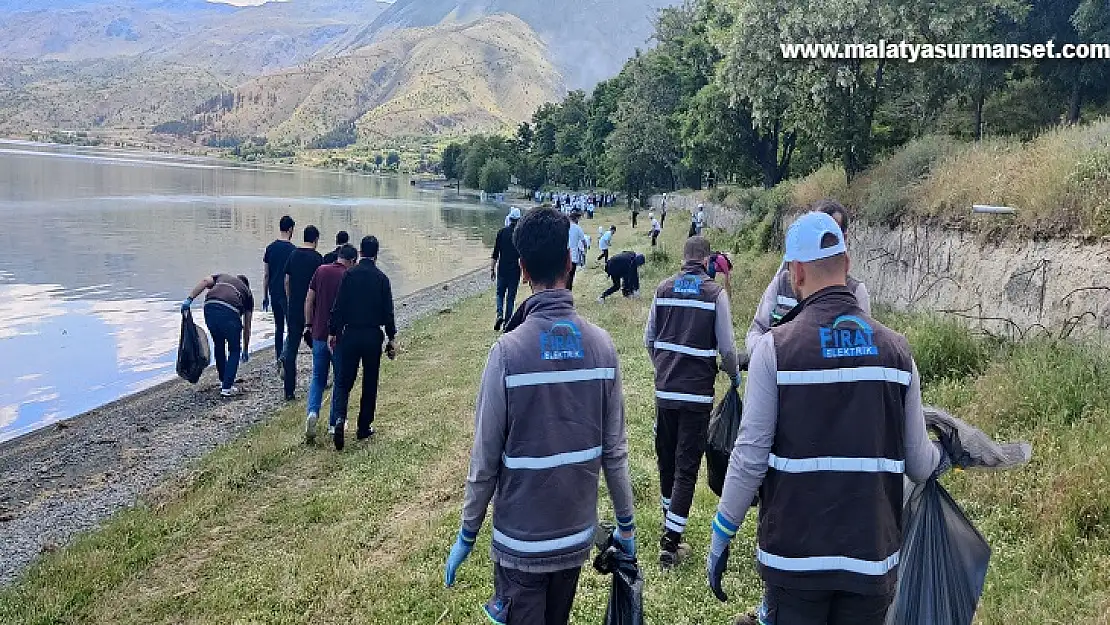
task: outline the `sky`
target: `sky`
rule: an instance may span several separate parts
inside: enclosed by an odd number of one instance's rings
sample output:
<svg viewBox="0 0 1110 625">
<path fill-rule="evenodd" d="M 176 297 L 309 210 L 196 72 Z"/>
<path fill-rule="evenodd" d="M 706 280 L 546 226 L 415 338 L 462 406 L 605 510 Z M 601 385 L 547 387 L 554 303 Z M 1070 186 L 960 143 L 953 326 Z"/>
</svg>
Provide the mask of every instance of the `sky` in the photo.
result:
<svg viewBox="0 0 1110 625">
<path fill-rule="evenodd" d="M 257 6 L 271 2 L 287 2 L 292 0 L 207 0 L 208 2 L 229 4 L 236 6 Z M 379 0 L 379 1 L 391 4 L 393 0 Z M 355 2 L 360 0 L 351 0 Z"/>
</svg>

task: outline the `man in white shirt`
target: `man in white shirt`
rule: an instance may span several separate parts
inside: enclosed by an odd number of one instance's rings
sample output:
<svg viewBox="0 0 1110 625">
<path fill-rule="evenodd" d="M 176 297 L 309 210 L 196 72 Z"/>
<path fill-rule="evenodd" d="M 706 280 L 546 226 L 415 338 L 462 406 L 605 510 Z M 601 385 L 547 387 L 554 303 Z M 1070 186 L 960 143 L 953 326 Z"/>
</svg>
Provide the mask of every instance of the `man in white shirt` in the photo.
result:
<svg viewBox="0 0 1110 625">
<path fill-rule="evenodd" d="M 598 260 L 602 262 L 602 266 L 603 268 L 609 259 L 609 253 L 612 243 L 612 239 L 616 231 L 616 226 L 610 226 L 609 230 L 603 230 L 599 227 L 599 245 L 600 253 Z"/>
<path fill-rule="evenodd" d="M 573 290 L 573 282 L 577 267 L 585 265 L 586 253 L 588 246 L 588 241 L 586 236 L 579 223 L 581 212 L 575 208 L 570 215 L 571 223 L 569 231 L 568 246 L 572 262 L 567 283 L 567 290 Z"/>
<path fill-rule="evenodd" d="M 655 218 L 654 213 L 649 213 L 651 224 L 651 244 L 654 248 L 657 244 L 657 239 L 661 232 L 661 224 L 659 220 Z"/>
</svg>

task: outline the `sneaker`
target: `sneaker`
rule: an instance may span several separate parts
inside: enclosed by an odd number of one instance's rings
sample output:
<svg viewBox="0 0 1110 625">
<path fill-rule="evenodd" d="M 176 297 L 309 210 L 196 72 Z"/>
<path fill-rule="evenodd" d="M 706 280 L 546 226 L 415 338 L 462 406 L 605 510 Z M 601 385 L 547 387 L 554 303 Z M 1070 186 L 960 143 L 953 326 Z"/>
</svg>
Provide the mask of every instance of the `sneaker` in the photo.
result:
<svg viewBox="0 0 1110 625">
<path fill-rule="evenodd" d="M 371 425 L 366 432 L 361 432 L 357 434 L 357 441 L 364 441 L 372 437 L 375 433 L 374 429 Z"/>
<path fill-rule="evenodd" d="M 333 440 L 336 451 L 342 451 L 345 445 L 344 436 L 345 423 L 341 423 L 333 427 Z"/>
<path fill-rule="evenodd" d="M 316 431 L 318 419 L 318 413 L 312 412 L 307 415 L 305 430 L 305 438 L 307 443 L 312 444 L 315 442 L 316 436 Z"/>
<path fill-rule="evenodd" d="M 335 426 L 329 424 L 328 429 L 328 436 L 333 438 L 336 430 Z"/>
<path fill-rule="evenodd" d="M 503 323 L 504 323 L 504 321 L 502 317 L 498 316 L 496 319 L 494 326 L 494 331 L 500 331 Z"/>
<path fill-rule="evenodd" d="M 242 393 L 238 387 L 233 386 L 227 389 L 220 389 L 220 396 L 224 398 L 229 398 L 238 396 Z"/>
<path fill-rule="evenodd" d="M 605 300 L 605 298 L 603 297 L 598 297 L 597 299 L 597 303 L 600 304 L 604 304 Z"/>
<path fill-rule="evenodd" d="M 679 543 L 674 551 L 663 549 L 660 552 L 660 567 L 665 571 L 669 571 L 679 566 L 690 554 L 690 546 L 686 543 Z"/>
</svg>

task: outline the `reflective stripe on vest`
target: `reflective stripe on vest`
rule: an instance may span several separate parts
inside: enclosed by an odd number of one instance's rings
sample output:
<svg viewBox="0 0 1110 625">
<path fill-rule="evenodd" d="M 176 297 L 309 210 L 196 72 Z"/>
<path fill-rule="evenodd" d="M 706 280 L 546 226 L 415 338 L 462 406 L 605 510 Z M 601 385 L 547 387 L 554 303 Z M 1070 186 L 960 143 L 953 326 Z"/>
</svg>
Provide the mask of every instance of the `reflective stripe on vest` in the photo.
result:
<svg viewBox="0 0 1110 625">
<path fill-rule="evenodd" d="M 762 565 L 782 571 L 799 572 L 845 571 L 862 575 L 881 576 L 886 574 L 898 566 L 901 552 L 897 551 L 883 561 L 875 561 L 863 560 L 842 556 L 826 556 L 793 558 L 774 555 L 757 548 L 757 559 Z"/>
<path fill-rule="evenodd" d="M 511 457 L 504 454 L 503 459 L 504 466 L 509 469 L 520 469 L 539 470 L 556 468 L 562 466 L 587 462 L 599 458 L 602 453 L 602 446 L 584 450 L 557 454 L 541 457 Z"/>
<path fill-rule="evenodd" d="M 770 453 L 768 462 L 770 467 L 778 471 L 786 473 L 837 472 L 872 473 L 891 473 L 900 474 L 904 473 L 905 462 L 886 458 L 819 457 L 801 459 L 783 458 Z"/>
<path fill-rule="evenodd" d="M 893 382 L 906 386 L 910 385 L 912 373 L 904 370 L 885 367 L 857 367 L 806 371 L 778 371 L 777 376 L 778 385 L 805 385 L 828 384 L 867 381 Z"/>
<path fill-rule="evenodd" d="M 662 298 L 656 298 L 656 306 L 682 307 L 689 308 L 694 308 L 712 311 L 716 311 L 716 303 L 692 299 Z"/>
<path fill-rule="evenodd" d="M 615 380 L 616 368 L 595 368 L 593 369 L 580 369 L 561 371 L 541 372 L 509 375 L 505 377 L 506 388 L 515 388 L 519 387 L 584 381 L 605 380 Z"/>
<path fill-rule="evenodd" d="M 716 358 L 718 354 L 717 349 L 700 349 L 663 341 L 655 341 L 653 345 L 655 349 L 674 352 L 690 356 L 710 358 Z"/>
<path fill-rule="evenodd" d="M 659 399 L 704 404 L 713 404 L 713 396 L 708 396 L 671 392 L 656 390 L 655 396 Z"/>
<path fill-rule="evenodd" d="M 781 295 L 777 296 L 777 301 L 778 305 L 787 306 L 791 308 L 798 306 L 798 301 L 793 298 Z"/>
<path fill-rule="evenodd" d="M 539 554 L 564 550 L 574 547 L 589 547 L 594 538 L 595 528 L 591 527 L 577 533 L 560 538 L 537 541 L 530 541 L 514 539 L 504 534 L 495 527 L 493 531 L 493 541 L 517 553 Z"/>
</svg>

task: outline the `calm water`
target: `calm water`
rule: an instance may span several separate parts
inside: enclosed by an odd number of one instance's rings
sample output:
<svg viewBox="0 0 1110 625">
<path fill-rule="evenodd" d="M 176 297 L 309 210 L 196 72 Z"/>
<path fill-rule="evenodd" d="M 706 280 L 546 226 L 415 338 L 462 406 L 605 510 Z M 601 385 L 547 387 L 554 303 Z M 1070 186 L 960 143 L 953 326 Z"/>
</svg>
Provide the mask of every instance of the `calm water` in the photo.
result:
<svg viewBox="0 0 1110 625">
<path fill-rule="evenodd" d="M 173 377 L 181 300 L 204 275 L 219 272 L 248 275 L 260 306 L 262 299 L 262 250 L 277 236 L 277 222 L 284 213 L 294 216 L 300 229 L 312 223 L 323 232 L 320 251 L 330 251 L 337 230 L 349 230 L 353 241 L 372 233 L 382 241 L 380 265 L 391 278 L 396 297 L 484 265 L 504 211 L 438 192 L 417 190 L 404 179 L 346 175 L 292 168 L 237 166 L 219 161 L 108 150 L 51 147 L 0 141 L 0 442 L 74 415 Z M 252 350 L 273 341 L 272 316 L 256 309 Z M 202 315 L 201 306 L 194 305 L 194 316 Z"/>
</svg>

